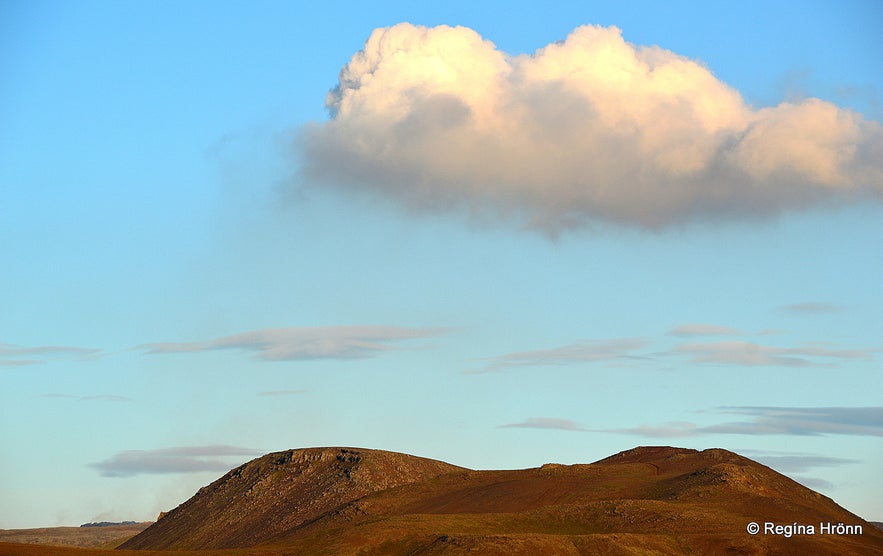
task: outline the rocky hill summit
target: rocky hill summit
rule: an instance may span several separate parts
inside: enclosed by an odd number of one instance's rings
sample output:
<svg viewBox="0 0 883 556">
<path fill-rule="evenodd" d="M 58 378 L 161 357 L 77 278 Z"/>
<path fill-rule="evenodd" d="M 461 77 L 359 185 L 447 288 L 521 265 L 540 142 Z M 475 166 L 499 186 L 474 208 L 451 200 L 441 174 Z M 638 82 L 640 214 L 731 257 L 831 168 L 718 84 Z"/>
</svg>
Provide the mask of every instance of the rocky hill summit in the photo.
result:
<svg viewBox="0 0 883 556">
<path fill-rule="evenodd" d="M 306 448 L 267 454 L 232 470 L 213 483 L 200 489 L 192 498 L 173 510 L 162 515 L 155 524 L 120 547 L 135 549 L 190 549 L 248 547 L 266 540 L 279 533 L 296 528 L 364 495 L 463 469 L 447 463 L 393 452 L 350 448 Z"/>
<path fill-rule="evenodd" d="M 827 498 L 758 463 L 720 448 L 701 451 L 667 447 L 638 447 L 587 465 L 548 464 L 532 469 L 475 471 L 433 460 L 389 452 L 349 448 L 317 448 L 268 454 L 229 472 L 119 548 L 152 549 L 210 549 L 257 546 L 266 554 L 692 554 L 883 554 L 883 532 Z"/>
</svg>

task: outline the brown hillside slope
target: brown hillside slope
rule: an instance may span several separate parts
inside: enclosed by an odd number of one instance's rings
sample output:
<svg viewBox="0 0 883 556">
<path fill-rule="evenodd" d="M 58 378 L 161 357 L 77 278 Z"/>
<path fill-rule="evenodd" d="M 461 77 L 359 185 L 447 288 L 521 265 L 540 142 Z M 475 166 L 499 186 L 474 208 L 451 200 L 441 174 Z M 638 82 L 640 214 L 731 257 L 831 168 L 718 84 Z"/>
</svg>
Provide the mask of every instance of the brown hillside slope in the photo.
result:
<svg viewBox="0 0 883 556">
<path fill-rule="evenodd" d="M 252 546 L 282 532 L 295 528 L 343 505 L 373 492 L 426 479 L 462 468 L 439 461 L 386 451 L 345 448 L 308 448 L 268 454 L 232 470 L 213 483 L 199 490 L 196 495 L 158 520 L 155 524 L 122 545 L 123 549 L 196 549 Z"/>
<path fill-rule="evenodd" d="M 458 468 L 379 488 L 337 504 L 341 497 L 322 505 L 324 513 L 310 512 L 308 519 L 296 508 L 285 524 L 270 531 L 247 531 L 267 550 L 307 554 L 458 554 L 462 553 L 511 554 L 883 554 L 883 533 L 824 497 L 751 460 L 723 450 L 693 450 L 651 447 L 633 449 L 592 464 L 566 466 L 551 464 L 530 470 L 474 471 Z M 751 522 L 814 525 L 815 535 L 747 534 L 746 525 Z M 177 537 L 162 537 L 159 544 L 142 544 L 143 549 L 185 545 L 194 542 L 186 527 L 167 527 L 166 531 L 178 531 Z M 862 525 L 862 535 L 821 535 L 819 523 Z M 352 492 L 352 477 L 337 477 L 339 483 L 324 490 Z M 360 449 L 363 463 L 387 453 Z M 248 515 L 237 500 L 225 498 L 222 504 Z M 158 525 L 176 515 L 177 510 L 137 537 L 147 536 Z M 200 520 L 211 524 L 216 518 L 212 513 L 203 513 Z M 204 489 L 184 505 L 212 494 Z M 218 543 L 212 547 L 232 546 Z"/>
</svg>

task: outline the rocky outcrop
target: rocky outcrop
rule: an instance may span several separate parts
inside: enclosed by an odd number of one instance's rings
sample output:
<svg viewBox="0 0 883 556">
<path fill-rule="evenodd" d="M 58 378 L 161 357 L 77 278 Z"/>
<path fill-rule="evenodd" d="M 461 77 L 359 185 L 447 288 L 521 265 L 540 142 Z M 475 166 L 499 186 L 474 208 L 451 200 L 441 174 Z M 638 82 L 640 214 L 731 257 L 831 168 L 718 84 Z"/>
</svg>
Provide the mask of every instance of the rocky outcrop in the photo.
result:
<svg viewBox="0 0 883 556">
<path fill-rule="evenodd" d="M 252 546 L 290 529 L 296 528 L 367 494 L 426 479 L 462 468 L 442 462 L 393 452 L 348 448 L 307 448 L 268 454 L 232 470 L 213 483 L 200 489 L 192 498 L 160 518 L 155 524 L 120 547 L 134 549 L 193 549 Z"/>
</svg>

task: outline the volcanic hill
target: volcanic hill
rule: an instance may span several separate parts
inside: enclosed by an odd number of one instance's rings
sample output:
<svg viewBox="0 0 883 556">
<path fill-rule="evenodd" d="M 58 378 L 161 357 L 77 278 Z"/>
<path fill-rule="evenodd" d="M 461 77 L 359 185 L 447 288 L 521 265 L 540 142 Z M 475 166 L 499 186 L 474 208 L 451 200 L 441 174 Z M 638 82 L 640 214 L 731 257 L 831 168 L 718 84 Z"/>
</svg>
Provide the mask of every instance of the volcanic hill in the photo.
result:
<svg viewBox="0 0 883 556">
<path fill-rule="evenodd" d="M 190 550 L 259 547 L 268 553 L 291 554 L 578 554 L 883 554 L 883 531 L 837 505 L 833 501 L 750 459 L 717 448 L 701 451 L 666 447 L 639 447 L 590 464 L 569 465 L 549 464 L 534 469 L 475 471 L 428 459 L 385 451 L 349 448 L 310 448 L 268 454 L 232 470 L 125 543 L 120 549 Z M 789 536 L 763 531 L 765 521 L 783 526 L 803 525 Z M 822 533 L 820 524 L 851 525 L 850 534 Z M 753 536 L 745 530 L 750 522 L 760 523 L 761 531 Z"/>
</svg>

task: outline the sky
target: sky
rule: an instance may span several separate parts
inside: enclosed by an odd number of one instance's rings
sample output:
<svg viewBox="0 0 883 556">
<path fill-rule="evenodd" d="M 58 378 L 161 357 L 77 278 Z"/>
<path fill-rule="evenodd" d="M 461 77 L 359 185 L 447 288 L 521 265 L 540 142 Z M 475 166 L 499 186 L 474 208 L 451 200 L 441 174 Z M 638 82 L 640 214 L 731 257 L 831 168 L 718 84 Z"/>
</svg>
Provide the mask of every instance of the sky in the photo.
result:
<svg viewBox="0 0 883 556">
<path fill-rule="evenodd" d="M 271 451 L 314 446 L 348 446 L 404 452 L 477 469 L 527 468 L 549 463 L 588 463 L 643 444 L 728 449 L 769 465 L 869 520 L 883 520 L 883 366 L 883 70 L 883 6 L 878 2 L 556 2 L 342 3 L 332 9 L 298 2 L 4 2 L 0 13 L 0 529 L 79 524 L 94 521 L 153 520 L 234 466 Z"/>
</svg>

